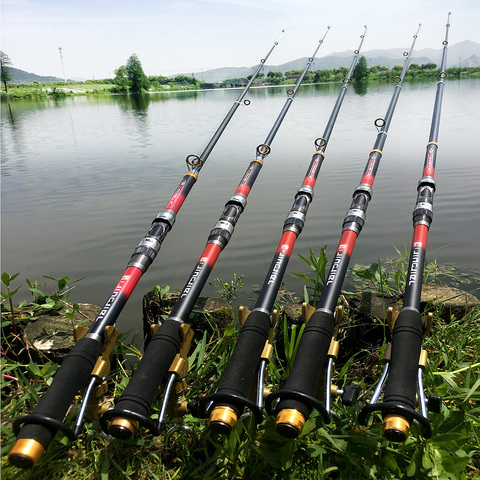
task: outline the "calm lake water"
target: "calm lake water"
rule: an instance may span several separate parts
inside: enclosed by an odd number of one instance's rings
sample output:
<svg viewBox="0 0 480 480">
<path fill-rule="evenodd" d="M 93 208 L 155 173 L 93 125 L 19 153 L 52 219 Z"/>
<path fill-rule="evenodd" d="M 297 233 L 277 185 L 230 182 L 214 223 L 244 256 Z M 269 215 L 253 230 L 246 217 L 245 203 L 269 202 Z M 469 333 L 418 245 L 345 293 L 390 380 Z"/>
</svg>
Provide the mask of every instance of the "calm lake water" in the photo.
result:
<svg viewBox="0 0 480 480">
<path fill-rule="evenodd" d="M 151 94 L 140 99 L 129 96 L 75 97 L 54 101 L 2 103 L 1 121 L 2 239 L 2 271 L 21 274 L 17 286 L 27 278 L 43 283 L 42 276 L 84 278 L 72 291 L 73 301 L 104 304 L 123 272 L 133 250 L 148 229 L 157 212 L 163 209 L 186 171 L 184 158 L 191 153 L 200 154 L 238 95 L 238 90 Z M 219 258 L 210 278 L 230 281 L 235 273 L 244 276 L 243 303 L 252 308 L 255 285 L 261 285 L 281 234 L 282 226 L 314 152 L 313 140 L 322 135 L 339 90 L 338 85 L 308 85 L 301 87 L 277 135 L 231 241 Z M 141 297 L 156 284 L 168 284 L 177 289 L 183 287 L 202 252 L 208 236 L 255 154 L 256 145 L 263 143 L 286 99 L 286 87 L 252 89 L 248 95 L 252 105 L 240 107 L 202 170 L 155 262 L 143 277 L 118 321 L 119 330 L 141 329 Z M 480 270 L 478 242 L 480 230 L 480 163 L 478 154 L 480 79 L 446 80 L 437 159 L 434 220 L 429 236 L 428 259 L 455 265 L 475 277 Z M 351 264 L 367 264 L 396 255 L 393 245 L 402 250 L 412 242 L 412 214 L 430 128 L 436 83 L 405 83 L 399 99 L 374 186 L 374 194 L 368 210 L 366 224 L 356 244 Z M 384 116 L 394 89 L 392 84 L 374 84 L 360 94 L 350 87 L 337 121 L 316 186 L 304 231 L 296 243 L 295 253 L 307 255 L 309 246 L 318 252 L 325 243 L 330 257 L 338 242 L 342 222 L 360 178 L 377 133 L 372 121 Z M 289 273 L 284 280 L 286 289 L 302 292 L 304 284 Z M 305 266 L 294 253 L 289 266 L 289 272 L 306 272 Z M 27 285 L 22 286 L 17 299 L 29 297 Z M 203 293 L 216 293 L 210 285 Z"/>
</svg>

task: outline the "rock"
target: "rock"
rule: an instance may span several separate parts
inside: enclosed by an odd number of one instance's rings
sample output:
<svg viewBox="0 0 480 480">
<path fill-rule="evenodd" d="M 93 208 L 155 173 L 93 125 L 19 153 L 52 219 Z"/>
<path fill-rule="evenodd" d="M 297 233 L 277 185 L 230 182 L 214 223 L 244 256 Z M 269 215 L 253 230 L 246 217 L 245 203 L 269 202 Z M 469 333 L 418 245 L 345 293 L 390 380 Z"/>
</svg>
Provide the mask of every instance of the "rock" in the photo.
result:
<svg viewBox="0 0 480 480">
<path fill-rule="evenodd" d="M 216 332 L 222 335 L 225 329 L 234 319 L 232 307 L 226 300 L 216 297 L 199 297 L 196 303 L 196 307 L 209 314 L 210 320 L 204 315 L 191 315 L 188 322 L 196 333 L 203 334 L 207 330 L 209 336 Z M 152 325 L 160 324 L 174 305 L 178 299 L 180 292 L 170 291 L 161 299 L 152 292 L 148 292 L 143 298 L 143 324 L 145 336 L 147 344 L 151 337 L 150 330 Z"/>
<path fill-rule="evenodd" d="M 453 287 L 438 285 L 424 285 L 422 289 L 422 294 L 421 298 L 422 306 L 426 306 L 429 302 L 436 306 L 439 304 L 443 305 L 444 309 L 440 317 L 449 322 L 452 315 L 459 319 L 474 308 L 479 303 L 479 299 L 469 293 Z"/>
<path fill-rule="evenodd" d="M 287 318 L 287 321 L 291 322 L 295 324 L 301 323 L 303 322 L 302 311 L 302 302 L 293 302 L 287 304 L 283 307 L 283 311 L 281 311 L 281 314 L 285 314 Z"/>
<path fill-rule="evenodd" d="M 72 320 L 64 316 L 61 310 L 58 314 L 41 315 L 37 320 L 29 322 L 24 329 L 24 334 L 31 347 L 30 352 L 34 362 L 44 363 L 47 358 L 53 362 L 61 363 L 75 343 L 73 339 L 73 326 L 81 324 L 90 325 L 89 319 L 93 321 L 100 311 L 100 307 L 92 304 L 79 304 L 80 311 L 89 318 L 86 318 L 78 312 L 75 312 Z"/>
</svg>

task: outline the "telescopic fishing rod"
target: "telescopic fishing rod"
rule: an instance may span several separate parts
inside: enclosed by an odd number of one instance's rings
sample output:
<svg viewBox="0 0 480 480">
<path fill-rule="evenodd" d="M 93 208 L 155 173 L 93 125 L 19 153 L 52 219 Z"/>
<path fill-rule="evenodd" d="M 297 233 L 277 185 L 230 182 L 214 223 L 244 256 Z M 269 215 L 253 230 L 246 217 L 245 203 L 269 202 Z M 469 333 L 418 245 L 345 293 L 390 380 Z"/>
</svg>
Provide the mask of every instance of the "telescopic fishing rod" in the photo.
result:
<svg viewBox="0 0 480 480">
<path fill-rule="evenodd" d="M 306 421 L 315 407 L 327 424 L 332 416 L 329 407 L 331 387 L 328 381 L 325 387 L 325 405 L 317 398 L 316 393 L 320 378 L 326 364 L 326 378 L 330 380 L 338 343 L 333 335 L 336 328 L 336 319 L 334 314 L 355 242 L 364 224 L 368 204 L 372 196 L 372 187 L 379 164 L 389 128 L 420 27 L 420 25 L 415 35 L 409 52 L 404 52 L 405 60 L 401 75 L 395 79 L 396 83 L 395 89 L 384 119 L 377 119 L 374 124 L 379 129 L 373 149 L 370 153 L 360 184 L 354 192 L 352 203 L 344 219 L 341 238 L 322 292 L 318 300 L 316 309 L 309 319 L 303 332 L 291 372 L 284 385 L 266 398 L 265 407 L 268 414 L 276 416 L 276 431 L 285 437 L 294 438 L 300 434 Z"/>
<path fill-rule="evenodd" d="M 313 199 L 314 187 L 324 159 L 326 149 L 349 84 L 352 74 L 357 63 L 367 28 L 366 25 L 358 49 L 354 51 L 354 56 L 334 106 L 322 137 L 315 140 L 316 149 L 300 189 L 296 192 L 293 205 L 284 223 L 281 239 L 266 276 L 260 293 L 254 308 L 248 315 L 241 329 L 229 364 L 216 392 L 201 399 L 198 406 L 199 416 L 209 419 L 209 428 L 217 433 L 228 434 L 234 429 L 238 418 L 242 415 L 244 408 L 250 408 L 257 420 L 262 420 L 263 398 L 263 382 L 265 371 L 269 361 L 269 354 L 263 354 L 273 350 L 266 345 L 272 325 L 272 316 L 275 300 L 281 285 L 294 245 L 304 226 L 308 209 Z M 256 403 L 250 400 L 249 395 L 257 369 L 258 373 Z"/>
<path fill-rule="evenodd" d="M 242 101 L 248 106 L 249 101 L 244 99 L 248 91 L 283 34 L 283 32 L 257 67 L 252 77 L 238 97 L 208 143 L 201 155 L 188 155 L 186 159 L 188 171 L 163 210 L 157 214 L 148 231 L 134 251 L 123 275 L 97 317 L 88 330 L 72 349 L 63 362 L 51 385 L 31 414 L 16 420 L 13 426 L 18 439 L 9 455 L 10 463 L 23 468 L 30 468 L 34 466 L 50 443 L 58 430 L 62 431 L 70 440 L 75 440 L 83 419 L 79 418 L 74 432 L 63 421 L 68 409 L 76 394 L 83 385 L 88 384 L 87 393 L 93 392 L 93 387 L 102 385 L 105 372 L 94 367 L 105 345 L 106 329 L 114 325 L 118 317 L 140 279 L 157 256 L 163 241 L 175 223 L 176 217 L 187 196 L 197 180 L 199 173 Z M 88 398 L 84 398 L 84 402 L 88 402 Z"/>
<path fill-rule="evenodd" d="M 163 415 L 175 379 L 182 379 L 178 368 L 171 366 L 178 363 L 175 359 L 183 344 L 192 340 L 186 336 L 189 327 L 186 323 L 218 257 L 229 241 L 242 212 L 246 208 L 247 198 L 262 167 L 264 158 L 270 153 L 270 146 L 290 107 L 298 89 L 309 69 L 330 27 L 327 31 L 307 63 L 293 90 L 288 90 L 288 97 L 284 105 L 264 143 L 256 148 L 256 158 L 250 162 L 249 166 L 234 194 L 226 203 L 222 214 L 209 235 L 206 246 L 169 316 L 160 326 L 151 339 L 137 368 L 126 389 L 117 401 L 115 407 L 102 415 L 100 422 L 105 432 L 117 438 L 126 439 L 131 438 L 141 426 L 158 435 L 163 425 Z M 157 427 L 148 416 L 159 387 L 164 379 L 167 386 L 164 395 Z"/>
<path fill-rule="evenodd" d="M 383 418 L 383 436 L 393 442 L 403 442 L 407 439 L 412 422 L 416 421 L 420 424 L 423 435 L 428 439 L 431 435 L 431 427 L 427 417 L 427 410 L 438 413 L 441 407 L 441 397 L 432 395 L 426 400 L 423 386 L 422 375 L 427 363 L 427 353 L 422 347 L 422 342 L 431 325 L 431 319 L 423 321 L 420 311 L 420 303 L 428 233 L 433 217 L 433 200 L 436 187 L 434 176 L 438 146 L 438 136 L 443 95 L 447 53 L 450 11 L 447 21 L 441 65 L 437 87 L 429 139 L 427 144 L 422 177 L 418 183 L 416 204 L 413 214 L 413 234 L 402 309 L 394 322 L 391 345 L 386 351 L 384 371 L 369 404 L 364 406 L 359 415 L 359 422 L 366 426 L 372 411 L 381 411 Z M 376 403 L 384 386 L 383 402 Z M 417 394 L 420 413 L 416 412 Z"/>
</svg>

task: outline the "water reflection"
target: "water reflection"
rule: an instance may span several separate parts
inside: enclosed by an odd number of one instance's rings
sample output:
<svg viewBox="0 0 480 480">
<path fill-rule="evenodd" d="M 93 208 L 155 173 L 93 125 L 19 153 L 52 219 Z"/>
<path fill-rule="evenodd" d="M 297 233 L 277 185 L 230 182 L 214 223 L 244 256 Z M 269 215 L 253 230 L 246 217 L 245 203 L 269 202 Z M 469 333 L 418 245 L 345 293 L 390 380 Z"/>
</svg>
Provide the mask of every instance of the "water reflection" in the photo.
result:
<svg viewBox="0 0 480 480">
<path fill-rule="evenodd" d="M 353 81 L 353 88 L 354 92 L 358 95 L 366 95 L 367 91 L 368 81 Z"/>
<path fill-rule="evenodd" d="M 87 278 L 76 287 L 75 300 L 103 304 L 130 255 L 157 212 L 164 207 L 185 172 L 185 156 L 191 153 L 199 154 L 240 92 L 236 90 L 225 89 L 212 91 L 72 97 L 60 100 L 22 101 L 2 104 L 2 269 L 11 273 L 19 272 L 32 280 L 43 276 Z M 245 274 L 245 285 L 261 284 L 291 202 L 312 155 L 312 140 L 321 135 L 342 84 L 303 85 L 276 138 L 273 153 L 267 159 L 241 223 L 212 274 L 227 281 L 235 274 Z M 174 289 L 183 286 L 223 205 L 237 185 L 255 148 L 269 131 L 291 87 L 254 88 L 248 93 L 252 105 L 240 108 L 213 151 L 160 254 L 138 294 L 127 305 L 126 315 L 137 319 L 141 295 L 153 284 L 169 283 Z M 479 268 L 478 252 L 472 238 L 478 238 L 480 219 L 476 203 L 480 170 L 472 140 L 478 127 L 476 100 L 480 94 L 480 79 L 446 82 L 437 172 L 438 186 L 429 252 L 454 242 L 455 246 L 439 250 L 439 264 L 452 261 L 463 267 Z M 393 244 L 400 248 L 411 240 L 411 213 L 429 130 L 436 84 L 414 82 L 405 83 L 388 139 L 366 225 L 358 241 L 352 263 L 370 263 L 394 255 Z M 371 122 L 385 112 L 395 84 L 391 82 L 350 85 L 329 145 L 305 228 L 295 247 L 302 254 L 327 243 L 330 253 L 338 241 L 339 229 L 376 134 Z M 302 273 L 303 265 L 293 254 L 288 271 Z M 286 275 L 287 288 L 300 291 L 304 288 Z M 33 239 L 31 232 L 32 219 L 38 226 Z M 458 156 L 458 145 L 462 145 L 462 158 Z"/>
</svg>

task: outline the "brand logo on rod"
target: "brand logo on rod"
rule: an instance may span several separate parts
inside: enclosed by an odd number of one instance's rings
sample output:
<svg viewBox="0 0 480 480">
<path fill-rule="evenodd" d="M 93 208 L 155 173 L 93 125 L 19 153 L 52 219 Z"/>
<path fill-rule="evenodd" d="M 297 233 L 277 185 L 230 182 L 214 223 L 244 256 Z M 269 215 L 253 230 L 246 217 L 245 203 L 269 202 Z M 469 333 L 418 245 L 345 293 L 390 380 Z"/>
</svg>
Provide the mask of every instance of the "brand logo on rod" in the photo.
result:
<svg viewBox="0 0 480 480">
<path fill-rule="evenodd" d="M 275 282 L 276 279 L 280 270 L 282 262 L 286 255 L 286 253 L 289 249 L 289 245 L 282 245 L 278 254 L 277 259 L 273 268 L 271 272 L 271 274 L 267 283 L 269 285 Z"/>
<path fill-rule="evenodd" d="M 338 272 L 343 255 L 347 249 L 347 244 L 341 244 L 338 248 L 334 259 L 331 267 L 329 275 L 326 282 L 326 285 L 330 285 L 334 282 Z"/>
<path fill-rule="evenodd" d="M 422 242 L 414 242 L 413 245 L 412 256 L 412 260 L 410 264 L 410 270 L 408 280 L 408 285 L 414 284 L 417 280 L 419 272 L 419 268 L 420 258 L 422 247 Z"/>
<path fill-rule="evenodd" d="M 239 186 L 245 185 L 252 173 L 254 168 L 254 165 L 251 165 L 248 169 L 241 182 Z"/>
<path fill-rule="evenodd" d="M 184 187 L 186 183 L 186 180 L 183 180 L 173 195 L 166 207 L 167 208 L 174 204 Z"/>
<path fill-rule="evenodd" d="M 189 281 L 183 291 L 180 297 L 181 298 L 183 298 L 188 295 L 197 279 L 201 271 L 207 260 L 207 258 L 206 257 L 202 257 L 196 267 Z"/>
<path fill-rule="evenodd" d="M 130 278 L 130 275 L 124 275 L 122 277 L 109 298 L 100 312 L 97 317 L 97 319 L 101 319 L 106 315 L 118 296 Z"/>
<path fill-rule="evenodd" d="M 315 175 L 315 173 L 319 164 L 319 159 L 316 159 L 313 164 L 311 169 L 307 176 L 310 177 L 314 177 Z"/>
</svg>

